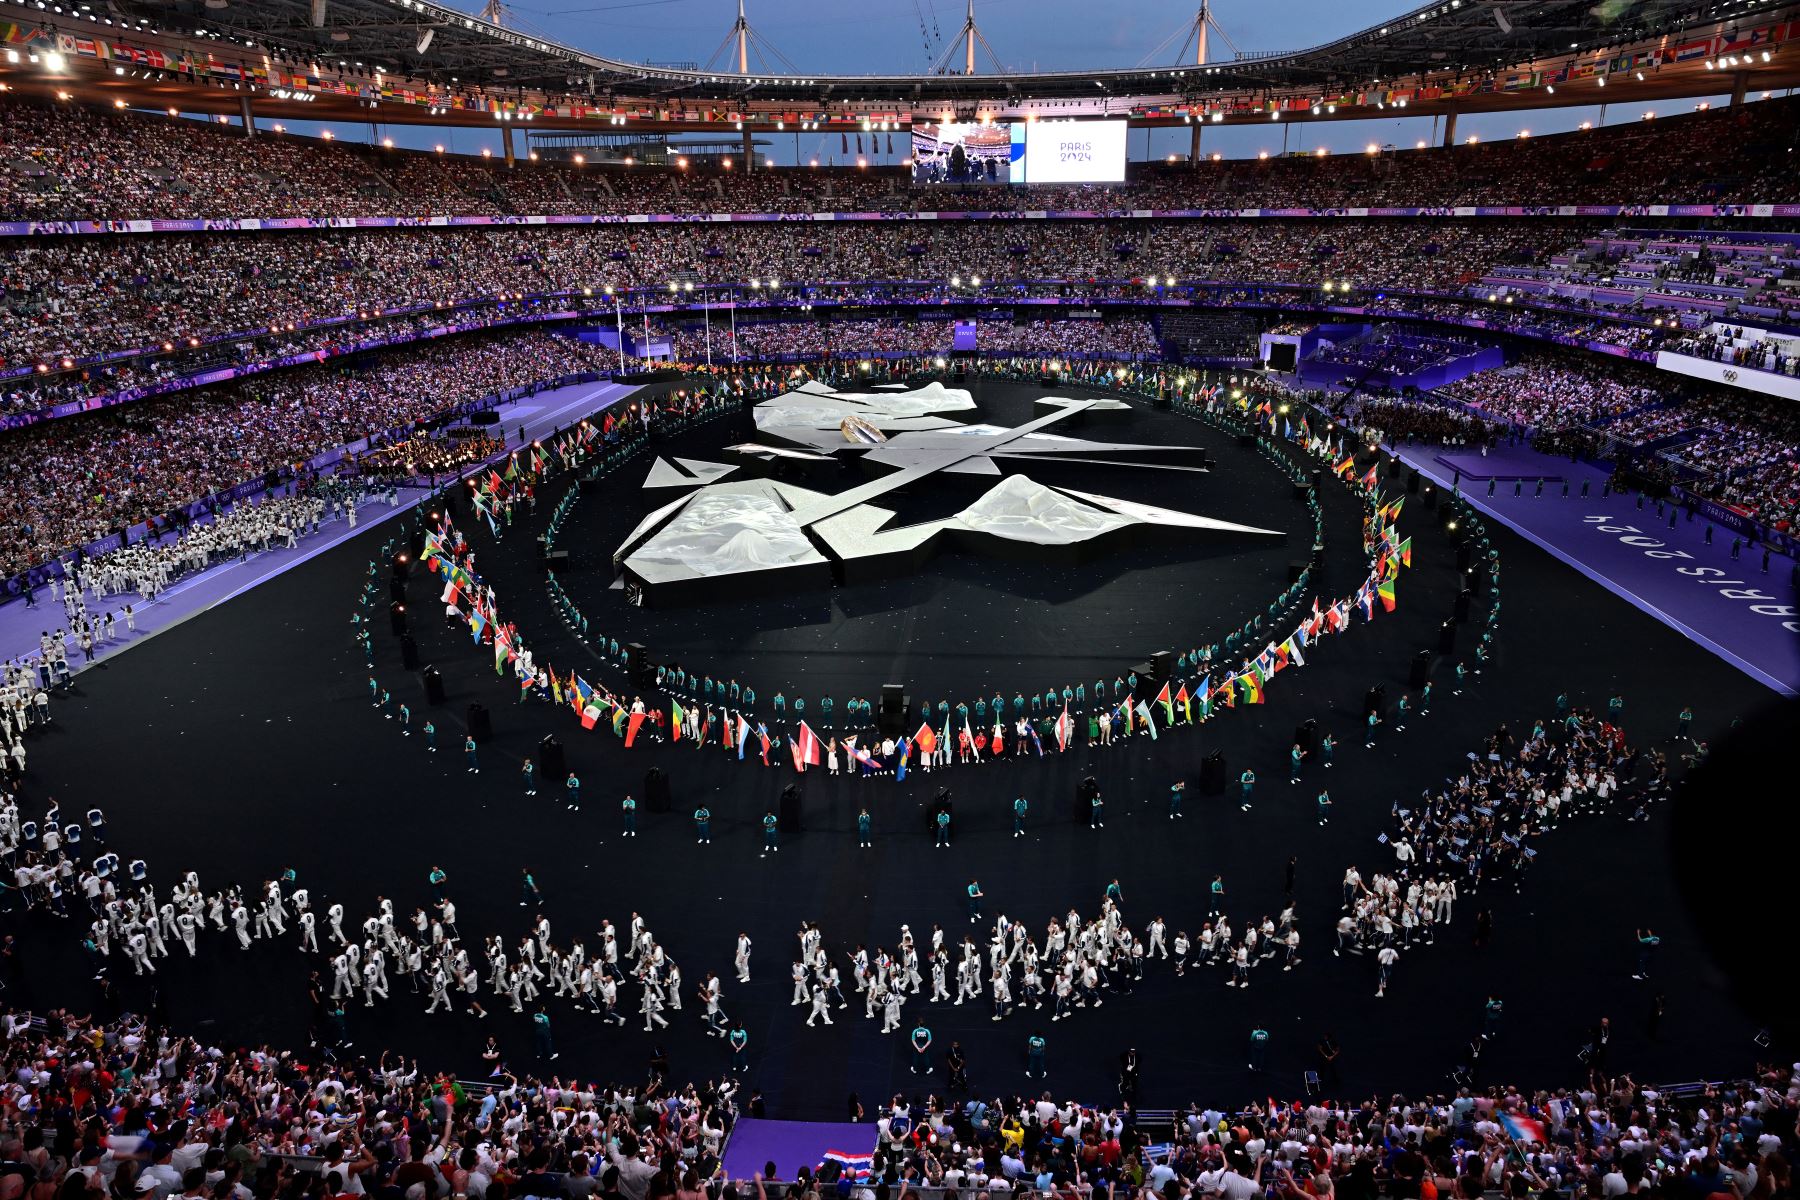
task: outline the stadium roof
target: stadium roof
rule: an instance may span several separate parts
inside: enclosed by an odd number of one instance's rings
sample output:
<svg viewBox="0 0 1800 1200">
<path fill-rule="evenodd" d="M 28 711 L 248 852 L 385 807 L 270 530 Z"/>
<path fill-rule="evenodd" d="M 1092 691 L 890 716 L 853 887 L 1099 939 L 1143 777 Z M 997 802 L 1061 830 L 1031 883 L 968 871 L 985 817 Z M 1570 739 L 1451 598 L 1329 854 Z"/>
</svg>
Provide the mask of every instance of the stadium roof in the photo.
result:
<svg viewBox="0 0 1800 1200">
<path fill-rule="evenodd" d="M 235 65 L 259 112 L 282 113 L 291 93 L 313 92 L 304 116 L 369 116 L 354 110 L 409 102 L 414 113 L 384 112 L 382 120 L 410 123 L 484 123 L 517 117 L 545 125 L 591 128 L 620 113 L 635 128 L 725 128 L 791 119 L 835 122 L 876 113 L 893 121 L 1019 116 L 1129 116 L 1141 124 L 1267 119 L 1271 110 L 1332 117 L 1368 116 L 1391 101 L 1425 116 L 1437 111 L 1552 107 L 1574 103 L 1572 88 L 1621 71 L 1645 74 L 1632 98 L 1648 100 L 1730 91 L 1717 58 L 1741 45 L 1757 91 L 1800 84 L 1800 18 L 1796 0 L 1625 0 L 1440 0 L 1334 41 L 1301 50 L 1198 65 L 1001 74 L 876 75 L 729 73 L 631 63 L 599 56 L 426 0 L 110 0 L 103 15 L 80 2 L 0 1 L 0 18 L 55 35 L 86 34 Z M 175 103 L 190 111 L 236 112 L 238 99 L 216 94 L 219 78 L 112 70 L 104 83 L 137 105 Z"/>
</svg>

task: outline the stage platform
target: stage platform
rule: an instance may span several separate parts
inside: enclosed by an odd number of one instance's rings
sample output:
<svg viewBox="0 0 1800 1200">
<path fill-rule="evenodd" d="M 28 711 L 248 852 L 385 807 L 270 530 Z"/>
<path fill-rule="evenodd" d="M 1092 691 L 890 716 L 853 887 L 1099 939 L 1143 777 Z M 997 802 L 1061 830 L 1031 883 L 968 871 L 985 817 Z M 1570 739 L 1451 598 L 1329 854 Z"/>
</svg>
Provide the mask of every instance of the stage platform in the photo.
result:
<svg viewBox="0 0 1800 1200">
<path fill-rule="evenodd" d="M 990 907 L 1041 931 L 1072 906 L 1090 915 L 1115 877 L 1134 928 L 1156 915 L 1193 934 L 1205 918 L 1204 880 L 1223 874 L 1235 925 L 1280 912 L 1292 858 L 1304 961 L 1293 973 L 1262 965 L 1247 991 L 1226 988 L 1218 970 L 1175 975 L 1160 961 L 1137 988 L 1053 1026 L 1037 1011 L 993 1023 L 987 1005 L 907 1007 L 902 1026 L 925 1012 L 940 1048 L 961 1040 L 978 1093 L 1036 1093 L 1023 1071 L 1024 1038 L 1044 1028 L 1054 1094 L 1110 1105 L 1120 1050 L 1141 1049 L 1145 1108 L 1298 1097 L 1318 1039 L 1329 1032 L 1343 1045 L 1341 1097 L 1442 1090 L 1493 994 L 1521 1015 L 1483 1055 L 1483 1079 L 1564 1082 L 1597 1018 L 1613 1018 L 1612 1064 L 1644 1080 L 1704 1078 L 1745 1057 L 1760 1022 L 1733 999 L 1680 901 L 1666 812 L 1647 824 L 1572 819 L 1545 837 L 1526 888 L 1466 892 L 1438 944 L 1405 952 L 1386 998 L 1376 999 L 1371 961 L 1329 953 L 1344 868 L 1388 869 L 1393 851 L 1380 840 L 1396 800 L 1442 784 L 1501 722 L 1518 732 L 1551 715 L 1559 691 L 1595 708 L 1621 693 L 1634 743 L 1666 746 L 1682 704 L 1695 705 L 1695 734 L 1719 744 L 1734 718 L 1771 699 L 1763 685 L 1502 526 L 1504 617 L 1495 662 L 1454 697 L 1443 665 L 1433 713 L 1365 751 L 1357 731 L 1367 688 L 1407 691 L 1409 666 L 1451 610 L 1458 580 L 1448 539 L 1422 500 L 1400 519 L 1416 554 L 1395 612 L 1325 643 L 1268 688 L 1268 703 L 1153 742 L 892 779 L 828 778 L 670 745 L 625 750 L 609 732 L 583 732 L 566 709 L 526 702 L 465 634 L 416 621 L 422 659 L 443 670 L 445 703 L 431 706 L 382 621 L 373 674 L 416 714 L 410 739 L 368 702 L 369 673 L 347 620 L 387 527 L 372 528 L 82 676 L 33 735 L 22 804 L 35 819 L 53 795 L 66 811 L 105 806 L 111 844 L 143 856 L 159 884 L 192 867 L 207 888 L 256 885 L 290 867 L 319 904 L 339 900 L 358 918 L 385 894 L 402 914 L 430 901 L 427 871 L 444 868 L 465 937 L 497 932 L 514 945 L 537 914 L 519 905 L 519 871 L 532 870 L 560 943 L 639 913 L 683 968 L 690 997 L 667 1031 L 611 1026 L 550 999 L 563 1078 L 636 1080 L 659 1046 L 678 1080 L 720 1076 L 729 1051 L 705 1032 L 692 990 L 710 969 L 724 980 L 724 1010 L 750 1032 L 751 1086 L 777 1116 L 831 1121 L 854 1090 L 867 1100 L 942 1088 L 909 1075 L 904 1035 L 885 1036 L 854 1007 L 815 1029 L 789 1003 L 788 965 L 800 922 L 819 921 L 832 953 L 895 944 L 900 930 L 964 932 L 966 882 L 979 876 Z M 197 960 L 177 951 L 152 979 L 118 970 L 118 1002 L 214 1043 L 306 1048 L 308 971 L 291 937 L 244 950 L 209 932 Z M 530 1018 L 490 1002 L 487 1021 L 460 1012 L 421 1019 L 426 1001 L 397 976 L 390 1002 L 347 1012 L 358 1055 L 391 1049 L 464 1079 L 487 1073 L 479 1052 L 491 1034 L 511 1070 L 533 1070 Z M 471 530 L 506 615 L 558 670 L 587 668 L 541 585 L 529 520 L 500 543 Z M 96 1001 L 74 923 L 41 912 L 8 918 L 30 958 L 8 1001 L 86 1010 Z M 915 605 L 882 614 L 877 675 L 925 649 L 954 661 L 1004 622 L 975 609 L 940 617 L 928 586 Z M 1186 821 L 1165 819 L 1166 790 L 1215 750 L 1263 776 L 1254 810 L 1191 792 Z M 1096 637 L 1044 636 L 1014 649 L 1047 685 L 1118 621 L 1153 635 L 1126 598 L 1089 616 Z M 577 814 L 555 796 L 523 796 L 517 769 L 549 733 L 561 741 L 587 801 Z M 1285 783 L 1293 729 L 1310 718 L 1343 740 L 1335 769 Z M 1649 924 L 1662 936 L 1655 987 L 1668 1001 L 1659 1035 L 1645 1028 L 1652 990 L 1631 982 L 1635 928 Z M 802 786 L 806 827 L 760 858 L 760 816 L 794 782 Z M 640 837 L 621 839 L 618 798 L 643 792 L 650 767 L 668 772 L 673 811 L 640 813 Z M 933 850 L 921 816 L 944 788 L 953 791 L 959 832 L 949 850 Z M 471 775 L 459 751 L 468 703 L 485 704 L 494 728 Z M 1743 789 L 1707 799 L 1718 822 L 1747 827 L 1767 799 Z M 1092 774 L 1110 797 L 1104 831 L 1072 818 L 1076 787 Z M 1355 537 L 1362 509 L 1334 482 L 1323 491 L 1328 529 Z M 736 984 L 730 954 L 738 931 L 755 939 L 752 982 Z M 1266 1073 L 1246 1071 L 1244 1049 L 1254 1026 L 1272 1031 Z M 689 813 L 702 801 L 713 810 L 713 845 L 697 845 Z M 1329 827 L 1316 825 L 1310 799 L 1327 781 L 1336 807 Z M 1491 910 L 1494 934 L 1484 947 L 1470 943 L 1476 910 Z M 1011 802 L 1030 800 L 1027 837 L 1010 836 Z M 824 677 L 839 669 L 829 646 L 804 650 Z M 855 846 L 856 815 L 871 812 L 874 846 Z M 427 717 L 438 725 L 439 753 L 428 754 L 417 731 Z"/>
</svg>

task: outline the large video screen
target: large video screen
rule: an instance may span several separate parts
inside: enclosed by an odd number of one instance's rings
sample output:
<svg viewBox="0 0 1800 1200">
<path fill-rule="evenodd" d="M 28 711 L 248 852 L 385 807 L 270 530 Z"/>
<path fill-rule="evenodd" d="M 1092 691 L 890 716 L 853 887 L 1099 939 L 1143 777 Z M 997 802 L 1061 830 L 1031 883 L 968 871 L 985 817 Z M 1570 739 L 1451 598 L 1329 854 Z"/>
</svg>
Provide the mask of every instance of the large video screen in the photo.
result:
<svg viewBox="0 0 1800 1200">
<path fill-rule="evenodd" d="M 915 124 L 912 128 L 912 172 L 915 183 L 962 184 L 1004 184 L 1024 182 L 1022 167 L 1025 151 L 1023 127 L 1004 122 L 991 123 Z"/>
<path fill-rule="evenodd" d="M 1117 183 L 1125 180 L 1128 123 L 1124 120 L 1086 121 L 1039 121 L 1029 126 L 1025 142 L 1023 181 L 1030 184 Z"/>
</svg>

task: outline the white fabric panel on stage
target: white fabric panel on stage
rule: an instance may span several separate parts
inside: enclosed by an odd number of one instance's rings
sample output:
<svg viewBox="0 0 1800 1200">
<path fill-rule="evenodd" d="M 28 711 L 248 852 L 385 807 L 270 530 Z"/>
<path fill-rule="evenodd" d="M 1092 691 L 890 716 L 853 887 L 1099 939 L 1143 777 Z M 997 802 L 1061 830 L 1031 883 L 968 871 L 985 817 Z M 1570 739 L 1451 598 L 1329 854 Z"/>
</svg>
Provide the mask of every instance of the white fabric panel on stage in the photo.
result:
<svg viewBox="0 0 1800 1200">
<path fill-rule="evenodd" d="M 646 582 L 715 577 L 779 567 L 821 563 L 825 561 L 799 527 L 786 504 L 759 483 L 738 489 L 726 484 L 709 488 L 688 498 L 681 512 L 631 554 L 627 563 Z"/>
<path fill-rule="evenodd" d="M 1134 523 L 1131 519 L 1087 505 L 1024 476 L 1013 475 L 1003 481 L 957 515 L 960 523 L 971 530 L 1013 540 L 1050 545 L 1085 541 Z"/>
</svg>

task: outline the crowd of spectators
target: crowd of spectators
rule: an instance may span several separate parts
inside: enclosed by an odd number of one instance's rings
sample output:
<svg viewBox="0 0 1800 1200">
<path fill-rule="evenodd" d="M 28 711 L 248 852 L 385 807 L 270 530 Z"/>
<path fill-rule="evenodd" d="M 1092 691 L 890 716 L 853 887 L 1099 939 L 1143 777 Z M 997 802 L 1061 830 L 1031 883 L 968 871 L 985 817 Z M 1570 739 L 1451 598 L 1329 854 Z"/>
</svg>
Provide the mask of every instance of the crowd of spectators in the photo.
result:
<svg viewBox="0 0 1800 1200">
<path fill-rule="evenodd" d="M 9 576 L 84 543 L 274 471 L 288 471 L 321 452 L 471 404 L 500 391 L 610 364 L 608 354 L 573 339 L 543 332 L 472 334 L 447 344 L 430 343 L 397 352 L 359 369 L 325 362 L 143 405 L 132 405 L 33 425 L 7 434 L 0 451 L 0 577 Z"/>
<path fill-rule="evenodd" d="M 1531 427 L 1545 430 L 1603 422 L 1664 402 L 1674 389 L 1650 372 L 1629 371 L 1568 352 L 1528 352 L 1504 368 L 1476 373 L 1438 390 L 1439 395 L 1463 403 L 1493 421 L 1517 427 Z"/>
<path fill-rule="evenodd" d="M 1201 208 L 1510 205 L 1791 202 L 1800 198 L 1785 152 L 1793 141 L 1797 107 L 1790 98 L 1563 135 L 1417 151 L 1136 166 L 1126 184 L 1042 188 L 913 186 L 905 168 L 862 169 L 842 138 L 844 166 L 827 149 L 826 166 L 745 173 L 743 163 L 633 168 L 522 160 L 509 170 L 485 159 L 361 147 L 273 132 L 249 140 L 237 129 L 195 120 L 8 96 L 0 106 L 0 215 L 42 220 L 283 216 L 523 214 L 956 208 L 1115 211 L 1146 208 Z"/>
<path fill-rule="evenodd" d="M 868 1170 L 849 1174 L 836 1162 L 770 1162 L 749 1179 L 728 1177 L 720 1166 L 725 1137 L 740 1115 L 766 1116 L 760 1096 L 729 1079 L 679 1087 L 653 1068 L 642 1082 L 580 1083 L 497 1068 L 479 1089 L 389 1054 L 316 1062 L 269 1046 L 219 1047 L 181 1036 L 130 1013 L 115 1020 L 49 1008 L 39 1017 L 8 1009 L 3 1052 L 13 1100 L 0 1127 L 0 1154 L 16 1193 L 74 1200 L 316 1200 L 321 1197 L 595 1200 L 884 1200 L 928 1187 L 954 1194 L 1091 1198 L 1374 1200 L 1380 1196 L 1719 1196 L 1772 1200 L 1788 1195 L 1800 1085 L 1790 1067 L 1759 1065 L 1753 1077 L 1666 1091 L 1600 1066 L 1574 1086 L 1537 1089 L 1475 1084 L 1414 1096 L 1191 1104 L 1154 1126 L 1130 1104 L 1087 1104 L 1046 1089 L 1037 1094 L 901 1093 L 862 1112 L 874 1150 Z M 1493 1004 L 1471 1046 L 1478 1052 L 1505 1035 L 1503 1009 Z M 1329 1070 L 1335 1045 L 1327 1034 L 1318 1050 Z"/>
<path fill-rule="evenodd" d="M 625 288 L 665 289 L 672 282 L 737 286 L 744 299 L 793 300 L 797 289 L 832 280 L 919 280 L 916 298 L 1030 295 L 1011 280 L 1069 280 L 1084 295 L 1156 299 L 1140 281 L 1179 272 L 1182 282 L 1243 279 L 1315 287 L 1323 281 L 1351 283 L 1365 295 L 1383 287 L 1451 291 L 1491 264 L 1550 252 L 1569 232 L 1527 222 L 1388 223 L 1376 238 L 1334 221 L 1077 221 L 1037 222 L 1027 234 L 1005 221 L 956 225 L 779 224 L 771 227 L 597 226 L 215 234 L 200 255 L 191 236 L 157 235 L 6 240 L 0 247 L 0 371 L 12 371 L 217 338 L 287 332 L 313 322 L 392 309 L 523 294 Z M 1120 280 L 1101 293 L 1092 281 Z"/>
<path fill-rule="evenodd" d="M 944 355 L 954 350 L 955 322 L 948 320 L 929 321 L 854 319 L 829 321 L 762 321 L 729 326 L 715 320 L 710 333 L 710 357 L 713 362 L 783 358 L 852 357 L 864 354 Z M 982 352 L 1138 359 L 1158 356 L 1161 346 L 1152 323 L 1142 319 L 1054 319 L 1025 322 L 977 320 L 975 349 Z M 707 332 L 683 325 L 672 332 L 675 355 L 680 361 L 698 363 L 709 360 Z"/>
</svg>

